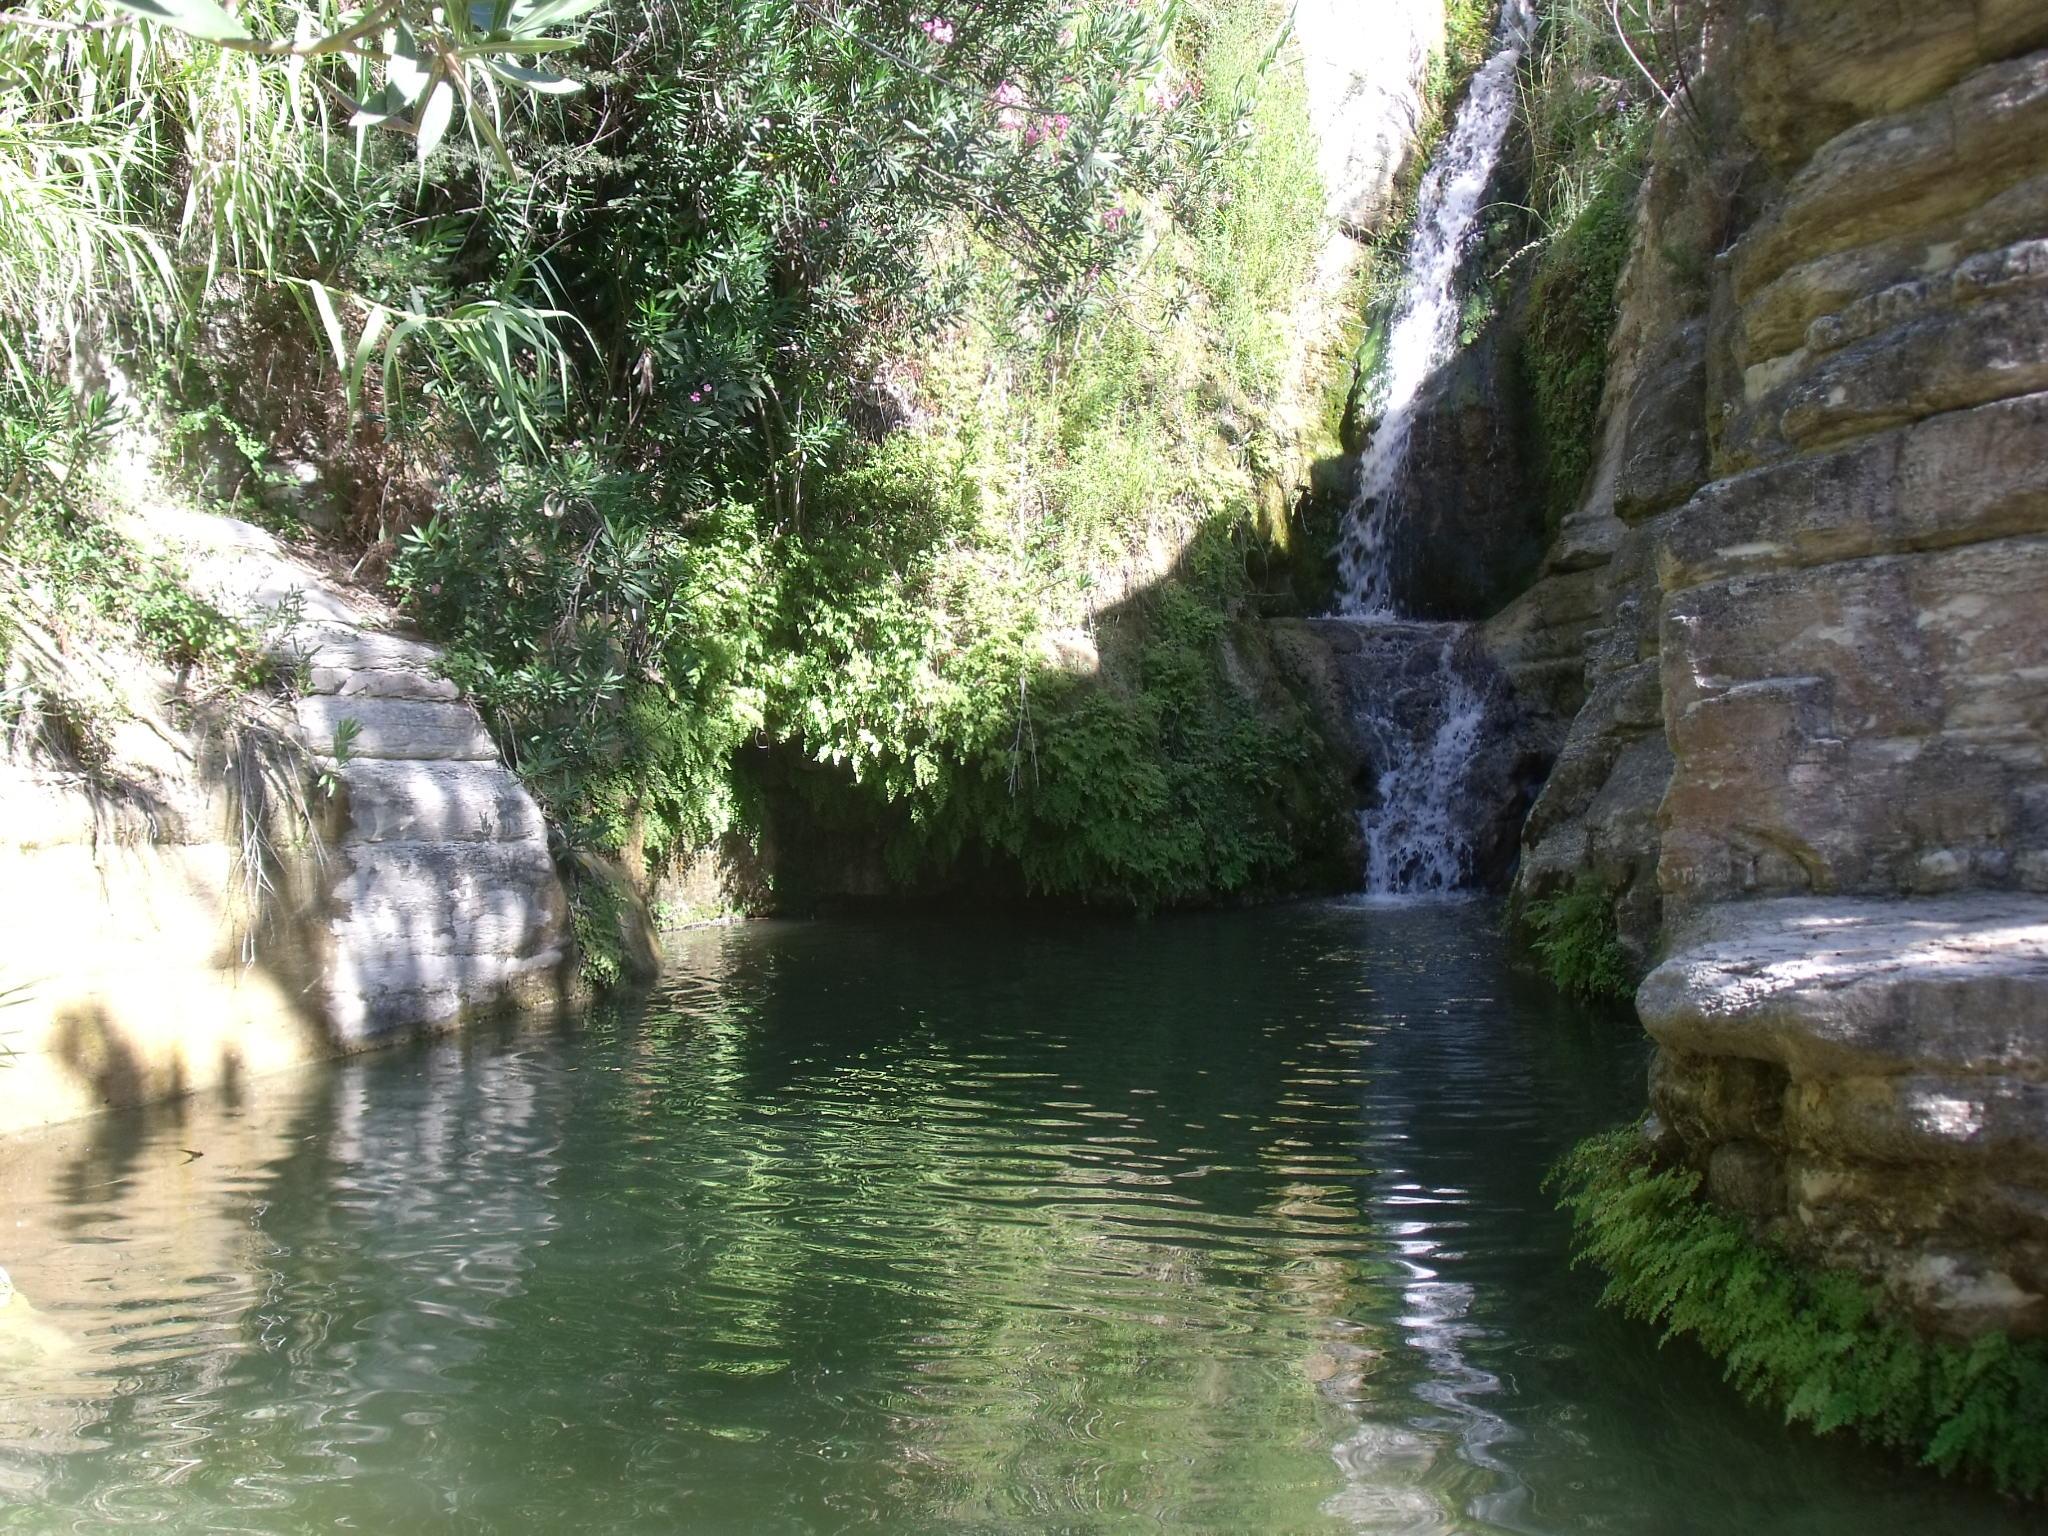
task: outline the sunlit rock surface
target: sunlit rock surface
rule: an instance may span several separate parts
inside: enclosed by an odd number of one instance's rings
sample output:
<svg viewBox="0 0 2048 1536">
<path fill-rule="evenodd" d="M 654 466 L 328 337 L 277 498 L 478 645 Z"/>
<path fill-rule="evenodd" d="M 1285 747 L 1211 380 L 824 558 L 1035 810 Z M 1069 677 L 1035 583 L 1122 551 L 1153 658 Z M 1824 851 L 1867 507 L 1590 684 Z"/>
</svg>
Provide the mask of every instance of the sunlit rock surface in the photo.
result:
<svg viewBox="0 0 2048 1536">
<path fill-rule="evenodd" d="M 1706 1166 L 1709 1188 L 1723 1202 L 1766 1220 L 1794 1246 L 1880 1277 L 1897 1300 L 1942 1327 L 1966 1330 L 1989 1324 L 2036 1332 L 2048 1323 L 2048 1231 L 2038 1187 L 2048 1164 L 2048 966 L 2048 899 L 2027 893 L 1984 892 L 1925 900 L 1790 898 L 1712 906 L 1679 928 L 1671 955 L 1648 976 L 1637 997 L 1645 1024 L 1661 1046 L 1652 1105 Z"/>
<path fill-rule="evenodd" d="M 1623 939 L 1644 963 L 1665 946 L 1637 1001 L 1661 1047 L 1652 1092 L 1659 1115 L 1714 1194 L 1818 1256 L 1868 1275 L 1923 1321 L 1948 1329 L 2048 1327 L 2048 903 L 2048 186 L 2048 8 L 1951 0 L 1904 9 L 1826 0 L 1766 0 L 1714 35 L 1699 85 L 1709 140 L 1663 125 L 1653 154 L 1612 350 L 1600 459 L 1536 586 L 1488 629 L 1488 643 L 1528 704 L 1563 721 L 1560 762 L 1525 827 L 1518 899 L 1535 900 L 1590 872 L 1612 896 Z M 1669 253 L 1719 253 L 1698 273 Z"/>
<path fill-rule="evenodd" d="M 1318 166 L 1325 189 L 1327 213 L 1335 223 L 1361 237 L 1375 232 L 1395 201 L 1397 178 L 1409 161 L 1422 117 L 1430 59 L 1444 47 L 1444 6 L 1441 0 L 1378 0 L 1368 9 L 1351 0 L 1301 0 L 1292 14 L 1301 45 L 1311 121 L 1318 141 Z"/>
<path fill-rule="evenodd" d="M 434 648 L 391 632 L 391 616 L 342 592 L 247 523 L 159 505 L 135 515 L 131 532 L 172 552 L 198 589 L 263 633 L 296 693 L 213 718 L 184 719 L 162 708 L 174 681 L 137 668 L 127 682 L 138 719 L 116 732 L 119 788 L 20 763 L 0 767 L 0 919 L 10 936 L 0 1043 L 14 1053 L 0 1072 L 0 1132 L 178 1094 L 366 1044 L 394 1032 L 448 1026 L 478 1011 L 553 994 L 565 953 L 567 912 L 537 805 L 502 762 L 475 711 L 438 671 Z"/>
</svg>

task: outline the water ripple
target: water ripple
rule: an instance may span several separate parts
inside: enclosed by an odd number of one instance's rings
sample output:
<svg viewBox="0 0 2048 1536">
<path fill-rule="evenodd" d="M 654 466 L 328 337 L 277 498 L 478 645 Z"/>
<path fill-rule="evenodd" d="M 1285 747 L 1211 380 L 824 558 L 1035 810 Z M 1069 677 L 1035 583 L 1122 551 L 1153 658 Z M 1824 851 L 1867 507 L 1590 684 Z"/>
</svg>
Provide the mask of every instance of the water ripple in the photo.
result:
<svg viewBox="0 0 2048 1536">
<path fill-rule="evenodd" d="M 1333 906 L 1116 928 L 767 927 L 690 936 L 647 1004 L 482 1032 L 14 1145 L 0 1175 L 0 1254 L 33 1305 L 0 1318 L 0 1531 L 797 1532 L 1586 1532 L 2012 1530 L 2009 1516 L 1833 1449 L 1794 1445 L 1648 1336 L 1590 1309 L 1591 1278 L 1568 1272 L 1539 1171 L 1574 1134 L 1634 1110 L 1641 1056 L 1627 1028 L 1576 1017 L 1506 973 L 1484 908 L 1380 910 Z"/>
</svg>

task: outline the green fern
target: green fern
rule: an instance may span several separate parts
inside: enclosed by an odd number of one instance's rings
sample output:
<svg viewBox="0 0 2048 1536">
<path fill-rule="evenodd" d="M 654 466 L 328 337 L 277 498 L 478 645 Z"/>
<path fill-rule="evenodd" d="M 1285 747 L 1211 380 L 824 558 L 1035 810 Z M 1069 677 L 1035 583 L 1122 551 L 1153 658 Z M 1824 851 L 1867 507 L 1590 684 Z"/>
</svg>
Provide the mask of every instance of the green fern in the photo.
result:
<svg viewBox="0 0 2048 1536">
<path fill-rule="evenodd" d="M 1529 905 L 1524 916 L 1533 949 L 1550 979 L 1564 992 L 1586 999 L 1624 999 L 1632 994 L 1634 980 L 1629 958 L 1619 941 L 1609 893 L 1597 878 L 1582 871 L 1569 886 Z"/>
<path fill-rule="evenodd" d="M 1940 1471 L 1986 1480 L 2005 1492 L 2035 1498 L 2048 1491 L 2048 1344 L 1993 1333 L 1964 1344 L 1932 1339 L 1881 1313 L 1871 1292 L 1849 1275 L 1814 1270 L 1753 1239 L 1740 1222 L 1701 1201 L 1696 1170 L 1652 1166 L 1633 1127 L 1583 1141 L 1552 1173 L 1550 1182 L 1575 1218 L 1578 1259 L 1593 1262 L 1609 1275 L 1602 1303 L 1662 1327 L 1664 1339 L 1689 1335 L 1723 1362 L 1726 1378 L 1744 1394 L 1823 1434 L 1848 1429 L 1874 1444 L 1909 1451 Z"/>
</svg>

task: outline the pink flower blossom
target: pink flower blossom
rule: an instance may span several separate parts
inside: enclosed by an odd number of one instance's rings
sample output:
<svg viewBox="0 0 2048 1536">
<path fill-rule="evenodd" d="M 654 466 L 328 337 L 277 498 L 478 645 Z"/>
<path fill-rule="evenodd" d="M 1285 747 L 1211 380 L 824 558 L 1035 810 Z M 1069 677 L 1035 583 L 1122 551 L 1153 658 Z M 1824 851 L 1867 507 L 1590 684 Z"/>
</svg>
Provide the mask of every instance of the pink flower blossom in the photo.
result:
<svg viewBox="0 0 2048 1536">
<path fill-rule="evenodd" d="M 1188 99 L 1192 91 L 1186 83 L 1177 83 L 1161 78 L 1153 84 L 1148 92 L 1148 103 L 1155 111 L 1171 111 Z"/>
<path fill-rule="evenodd" d="M 941 46 L 949 45 L 954 39 L 955 34 L 954 25 L 950 20 L 940 17 L 914 18 L 921 31 L 934 43 Z"/>
<path fill-rule="evenodd" d="M 1126 209 L 1121 205 L 1115 205 L 1105 211 L 1102 216 L 1102 223 L 1107 230 L 1114 231 L 1120 227 L 1126 217 Z"/>
<path fill-rule="evenodd" d="M 994 93 L 993 100 L 998 107 L 997 121 L 999 128 L 1009 132 L 1023 129 L 1029 119 L 1024 109 L 1026 99 L 1022 90 L 1014 81 L 1005 80 Z"/>
</svg>

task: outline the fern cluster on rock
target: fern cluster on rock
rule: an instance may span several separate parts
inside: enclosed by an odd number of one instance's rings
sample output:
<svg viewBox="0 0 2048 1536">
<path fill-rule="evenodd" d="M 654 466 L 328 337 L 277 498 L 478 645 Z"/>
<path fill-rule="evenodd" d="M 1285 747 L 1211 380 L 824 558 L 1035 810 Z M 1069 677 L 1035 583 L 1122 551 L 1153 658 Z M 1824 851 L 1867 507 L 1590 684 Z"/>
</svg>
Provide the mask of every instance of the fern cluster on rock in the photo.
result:
<svg viewBox="0 0 2048 1536">
<path fill-rule="evenodd" d="M 1978 1477 L 2009 1493 L 2036 1497 L 2048 1489 L 2048 1345 L 1992 1332 L 1965 1343 L 1931 1338 L 1882 1312 L 1876 1297 L 1854 1277 L 1805 1267 L 1752 1235 L 1742 1222 L 1701 1201 L 1698 1171 L 1654 1165 L 1633 1127 L 1583 1141 L 1552 1173 L 1552 1184 L 1575 1219 L 1578 1256 L 1608 1273 L 1603 1302 L 1663 1328 L 1665 1338 L 1691 1337 L 1724 1364 L 1726 1376 L 1740 1391 L 1822 1434 L 1846 1429 L 1875 1444 L 1905 1450 L 1943 1471 Z"/>
<path fill-rule="evenodd" d="M 1619 941 L 1609 894 L 1596 878 L 1583 873 L 1569 885 L 1528 905 L 1525 917 L 1533 948 L 1545 973 L 1561 990 L 1583 999 L 1625 999 L 1634 988 L 1628 956 Z"/>
</svg>

